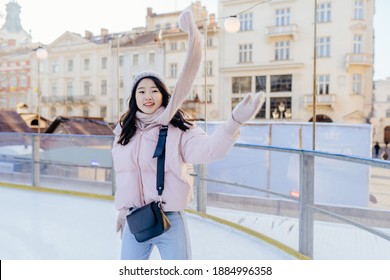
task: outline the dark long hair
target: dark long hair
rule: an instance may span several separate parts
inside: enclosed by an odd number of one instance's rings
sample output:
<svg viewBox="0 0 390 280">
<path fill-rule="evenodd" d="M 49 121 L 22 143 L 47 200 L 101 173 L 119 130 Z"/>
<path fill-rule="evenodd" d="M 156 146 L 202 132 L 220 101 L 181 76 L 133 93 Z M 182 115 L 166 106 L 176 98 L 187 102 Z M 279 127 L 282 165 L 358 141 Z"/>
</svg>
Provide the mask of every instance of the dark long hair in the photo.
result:
<svg viewBox="0 0 390 280">
<path fill-rule="evenodd" d="M 153 76 L 146 76 L 138 81 L 134 86 L 132 90 L 131 95 L 129 102 L 129 107 L 127 112 L 121 116 L 120 120 L 120 124 L 122 128 L 121 134 L 117 143 L 123 145 L 128 144 L 130 140 L 136 132 L 136 113 L 139 109 L 136 103 L 136 90 L 139 84 L 143 79 L 147 78 L 153 80 L 162 95 L 162 106 L 165 107 L 169 104 L 170 94 L 167 89 L 164 83 L 157 78 Z M 186 119 L 186 114 L 182 110 L 178 109 L 178 110 L 173 117 L 170 122 L 173 126 L 178 128 L 184 131 L 188 130 L 193 124 Z"/>
</svg>

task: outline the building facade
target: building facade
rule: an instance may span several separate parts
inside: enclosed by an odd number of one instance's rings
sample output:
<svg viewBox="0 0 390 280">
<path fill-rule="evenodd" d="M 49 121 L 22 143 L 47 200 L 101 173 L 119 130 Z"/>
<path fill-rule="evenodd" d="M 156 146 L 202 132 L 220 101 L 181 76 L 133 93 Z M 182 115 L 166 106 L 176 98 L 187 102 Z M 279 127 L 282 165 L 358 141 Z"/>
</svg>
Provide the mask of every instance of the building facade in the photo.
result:
<svg viewBox="0 0 390 280">
<path fill-rule="evenodd" d="M 21 25 L 20 18 L 20 12 L 21 8 L 19 4 L 14 1 L 11 1 L 6 4 L 6 18 L 4 23 L 0 29 L 0 108 L 9 110 L 14 109 L 19 102 L 25 102 L 28 95 L 32 94 L 31 90 L 32 86 L 31 79 L 32 81 L 31 73 L 33 68 L 31 58 L 31 50 L 37 46 L 31 42 L 31 36 L 25 31 Z"/>
<path fill-rule="evenodd" d="M 372 113 L 373 63 L 373 28 L 374 0 L 347 0 L 343 1 L 319 0 L 315 9 L 315 1 L 287 0 L 264 1 L 259 5 L 254 6 L 253 1 L 241 0 L 219 0 L 220 17 L 235 15 L 240 19 L 240 30 L 236 33 L 222 32 L 220 46 L 221 56 L 219 89 L 226 94 L 225 104 L 221 107 L 223 118 L 227 117 L 232 107 L 250 92 L 265 91 L 267 99 L 258 117 L 268 119 L 290 119 L 296 121 L 311 121 L 313 117 L 313 93 L 315 87 L 316 97 L 316 120 L 345 123 L 366 123 Z"/>
</svg>

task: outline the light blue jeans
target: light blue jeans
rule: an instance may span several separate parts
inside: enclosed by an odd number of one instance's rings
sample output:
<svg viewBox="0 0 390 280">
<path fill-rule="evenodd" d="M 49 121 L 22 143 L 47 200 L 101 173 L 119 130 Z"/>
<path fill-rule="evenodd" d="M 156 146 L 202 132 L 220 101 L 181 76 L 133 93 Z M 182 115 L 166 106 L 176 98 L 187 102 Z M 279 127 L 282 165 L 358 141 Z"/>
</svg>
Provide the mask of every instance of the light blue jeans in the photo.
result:
<svg viewBox="0 0 390 280">
<path fill-rule="evenodd" d="M 191 259 L 191 250 L 187 223 L 184 211 L 179 212 L 168 212 L 167 215 L 171 225 L 170 229 L 164 233 L 145 242 L 138 242 L 130 231 L 126 221 L 122 238 L 121 257 L 122 260 L 148 260 L 155 245 L 158 249 L 162 260 L 187 260 Z"/>
</svg>

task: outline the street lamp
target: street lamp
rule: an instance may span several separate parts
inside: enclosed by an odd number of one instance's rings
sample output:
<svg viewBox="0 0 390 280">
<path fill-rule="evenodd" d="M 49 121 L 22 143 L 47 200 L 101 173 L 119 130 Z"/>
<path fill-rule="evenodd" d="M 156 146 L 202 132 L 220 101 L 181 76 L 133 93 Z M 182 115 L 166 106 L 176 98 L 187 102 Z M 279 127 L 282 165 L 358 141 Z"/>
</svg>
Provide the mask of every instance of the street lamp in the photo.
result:
<svg viewBox="0 0 390 280">
<path fill-rule="evenodd" d="M 230 33 L 234 33 L 238 31 L 239 31 L 240 27 L 240 22 L 237 16 L 230 16 L 225 19 L 224 26 L 225 30 Z"/>
<path fill-rule="evenodd" d="M 38 128 L 38 135 L 40 132 L 41 123 L 40 106 L 41 95 L 40 80 L 40 62 L 47 58 L 48 54 L 46 49 L 45 49 L 40 46 L 35 51 L 36 56 L 38 60 L 37 67 L 38 72 L 37 77 L 38 81 L 37 82 L 37 89 L 38 99 L 37 108 Z"/>
</svg>

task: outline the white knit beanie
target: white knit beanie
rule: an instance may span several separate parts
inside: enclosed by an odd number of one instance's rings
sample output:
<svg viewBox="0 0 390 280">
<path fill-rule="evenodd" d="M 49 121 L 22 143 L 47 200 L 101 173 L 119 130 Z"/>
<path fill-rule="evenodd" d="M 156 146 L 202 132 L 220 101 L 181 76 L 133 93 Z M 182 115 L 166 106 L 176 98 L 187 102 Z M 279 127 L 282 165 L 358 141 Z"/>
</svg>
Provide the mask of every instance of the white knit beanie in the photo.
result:
<svg viewBox="0 0 390 280">
<path fill-rule="evenodd" d="M 154 77 L 161 81 L 165 86 L 168 90 L 168 88 L 165 82 L 163 77 L 158 73 L 157 72 L 148 70 L 149 71 L 143 71 L 139 73 L 135 76 L 133 81 L 132 82 L 131 87 L 131 91 L 129 92 L 133 92 L 133 89 L 138 82 L 142 79 L 146 77 Z"/>
</svg>

